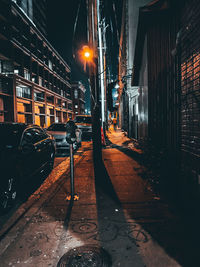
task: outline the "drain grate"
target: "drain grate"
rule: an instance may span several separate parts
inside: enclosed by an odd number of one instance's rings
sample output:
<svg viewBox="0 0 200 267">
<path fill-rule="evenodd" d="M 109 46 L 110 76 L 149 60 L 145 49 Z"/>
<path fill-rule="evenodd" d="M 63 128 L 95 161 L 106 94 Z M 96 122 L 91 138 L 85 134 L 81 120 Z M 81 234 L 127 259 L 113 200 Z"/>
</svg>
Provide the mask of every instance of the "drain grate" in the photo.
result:
<svg viewBox="0 0 200 267">
<path fill-rule="evenodd" d="M 72 249 L 62 256 L 57 265 L 57 267 L 111 267 L 112 265 L 111 258 L 109 254 L 102 248 L 101 247 L 89 246 L 83 246 Z"/>
</svg>

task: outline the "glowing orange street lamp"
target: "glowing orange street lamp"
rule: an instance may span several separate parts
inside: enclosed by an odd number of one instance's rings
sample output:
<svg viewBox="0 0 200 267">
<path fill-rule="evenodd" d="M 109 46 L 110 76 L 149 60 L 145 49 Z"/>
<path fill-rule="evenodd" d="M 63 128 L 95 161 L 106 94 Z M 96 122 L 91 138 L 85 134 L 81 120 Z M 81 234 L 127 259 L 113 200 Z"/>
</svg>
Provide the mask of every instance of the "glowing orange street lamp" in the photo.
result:
<svg viewBox="0 0 200 267">
<path fill-rule="evenodd" d="M 90 54 L 87 50 L 84 54 L 84 57 L 88 59 L 90 58 Z"/>
<path fill-rule="evenodd" d="M 93 59 L 94 57 L 93 50 L 88 46 L 84 45 L 86 46 L 83 46 L 79 53 L 80 55 L 81 60 L 84 61 L 84 69 L 86 72 L 86 63 L 92 63 L 92 64 L 94 63 Z"/>
<path fill-rule="evenodd" d="M 93 50 L 91 49 L 87 46 L 83 46 L 82 51 L 82 56 L 84 59 L 88 61 L 92 61 L 93 59 Z"/>
</svg>

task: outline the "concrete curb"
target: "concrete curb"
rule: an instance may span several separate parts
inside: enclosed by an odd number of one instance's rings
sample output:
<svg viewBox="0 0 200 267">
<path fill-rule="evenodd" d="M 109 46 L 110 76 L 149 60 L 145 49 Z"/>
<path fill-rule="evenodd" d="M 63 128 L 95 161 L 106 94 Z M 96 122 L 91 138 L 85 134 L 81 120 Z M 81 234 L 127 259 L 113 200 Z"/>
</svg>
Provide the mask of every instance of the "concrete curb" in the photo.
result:
<svg viewBox="0 0 200 267">
<path fill-rule="evenodd" d="M 19 206 L 19 207 L 3 226 L 1 230 L 0 231 L 0 242 L 1 240 L 0 249 L 0 255 L 3 254 L 3 253 L 12 241 L 12 240 L 16 238 L 17 232 L 13 237 L 11 241 L 10 239 L 6 246 L 4 246 L 5 242 L 4 243 L 4 239 L 6 239 L 6 236 L 12 229 L 20 220 L 25 214 L 26 220 L 23 221 L 22 225 L 20 221 L 20 229 L 22 229 L 30 220 L 32 216 L 29 216 L 29 212 L 33 207 L 37 205 L 38 208 L 35 210 L 39 210 L 42 205 L 50 198 L 52 194 L 58 191 L 64 182 L 64 178 L 69 175 L 70 171 L 70 161 L 69 156 L 68 158 L 59 164 L 51 173 L 45 180 L 43 184 L 30 196 L 26 202 Z M 84 156 L 83 154 L 79 155 L 74 155 L 74 162 L 75 166 L 79 163 Z M 84 153 L 84 148 L 83 151 Z"/>
</svg>

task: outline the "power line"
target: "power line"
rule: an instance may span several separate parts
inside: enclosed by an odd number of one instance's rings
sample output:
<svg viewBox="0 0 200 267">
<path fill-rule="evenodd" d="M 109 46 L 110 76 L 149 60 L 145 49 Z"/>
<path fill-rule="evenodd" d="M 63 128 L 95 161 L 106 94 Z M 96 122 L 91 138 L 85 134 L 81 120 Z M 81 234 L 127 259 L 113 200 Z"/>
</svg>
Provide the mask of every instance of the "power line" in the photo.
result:
<svg viewBox="0 0 200 267">
<path fill-rule="evenodd" d="M 75 35 L 77 27 L 78 17 L 79 19 L 79 13 L 82 1 L 83 0 L 80 0 L 79 3 L 77 11 L 74 25 L 72 39 L 72 53 L 74 58 L 74 43 Z"/>
</svg>

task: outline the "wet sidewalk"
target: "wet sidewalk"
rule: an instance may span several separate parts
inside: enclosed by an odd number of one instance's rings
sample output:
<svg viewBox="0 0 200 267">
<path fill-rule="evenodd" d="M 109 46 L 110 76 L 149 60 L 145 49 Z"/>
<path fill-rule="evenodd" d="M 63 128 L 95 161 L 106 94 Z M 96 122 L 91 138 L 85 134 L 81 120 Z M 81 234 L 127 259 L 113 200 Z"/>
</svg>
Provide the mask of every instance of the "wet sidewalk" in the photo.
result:
<svg viewBox="0 0 200 267">
<path fill-rule="evenodd" d="M 70 190 L 69 172 L 67 163 L 66 168 L 55 182 L 50 184 L 50 188 L 41 193 L 38 201 L 33 203 L 27 211 L 7 234 L 0 244 L 0 267 L 13 266 L 28 266 L 32 267 L 63 266 L 73 267 L 77 266 L 95 266 L 152 267 L 198 266 L 198 242 L 177 216 L 173 213 L 162 199 L 154 193 L 147 180 L 143 179 L 141 174 L 145 171 L 145 167 L 140 164 L 135 157 L 143 152 L 131 146 L 129 140 L 120 130 L 108 134 L 110 145 L 102 150 L 102 162 L 94 168 L 92 152 L 92 144 L 87 145 L 78 159 L 75 168 L 75 190 L 80 199 L 71 203 L 65 199 Z M 61 163 L 63 168 L 65 163 Z"/>
</svg>

